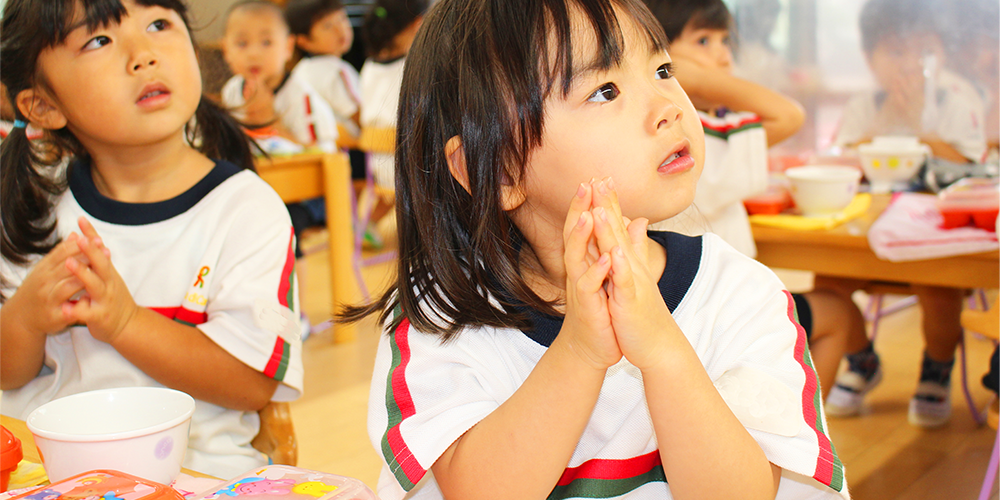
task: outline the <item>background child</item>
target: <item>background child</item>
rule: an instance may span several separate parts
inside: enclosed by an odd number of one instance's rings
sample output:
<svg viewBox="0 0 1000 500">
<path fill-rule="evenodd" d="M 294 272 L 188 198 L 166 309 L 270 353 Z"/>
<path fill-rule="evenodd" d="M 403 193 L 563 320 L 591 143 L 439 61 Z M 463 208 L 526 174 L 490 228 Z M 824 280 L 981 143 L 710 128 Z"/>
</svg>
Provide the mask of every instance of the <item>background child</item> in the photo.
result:
<svg viewBox="0 0 1000 500">
<path fill-rule="evenodd" d="M 847 104 L 835 143 L 847 148 L 868 141 L 875 135 L 905 134 L 919 136 L 921 141 L 929 145 L 934 156 L 957 162 L 981 160 L 986 151 L 982 105 L 968 100 L 968 84 L 955 75 L 942 70 L 944 51 L 931 4 L 904 0 L 869 0 L 861 10 L 859 21 L 863 48 L 879 89 L 856 96 Z M 913 285 L 923 312 L 922 323 L 925 349 L 918 386 L 910 402 L 908 418 L 912 424 L 927 427 L 944 426 L 951 414 L 950 377 L 955 351 L 963 332 L 959 320 L 962 308 L 963 290 Z M 860 413 L 864 395 L 876 386 L 881 378 L 881 370 L 871 342 L 866 342 L 866 348 L 847 356 L 848 369 L 839 375 L 827 401 L 829 415 L 850 416 Z M 866 283 L 818 276 L 815 286 L 847 297 Z M 925 102 L 926 75 L 936 79 L 933 102 Z"/>
<path fill-rule="evenodd" d="M 246 0 L 233 5 L 228 12 L 223 43 L 224 57 L 234 75 L 223 87 L 221 95 L 224 106 L 233 110 L 235 116 L 251 129 L 276 125 L 282 134 L 305 146 L 314 146 L 326 152 L 335 152 L 338 134 L 333 112 L 319 93 L 300 75 L 286 73 L 285 68 L 293 53 L 295 40 L 290 33 L 282 11 L 276 4 L 263 0 Z"/>
<path fill-rule="evenodd" d="M 705 165 L 690 212 L 653 227 L 694 233 L 695 229 L 682 226 L 704 216 L 707 228 L 746 255 L 756 257 L 756 249 L 747 213 L 741 201 L 766 190 L 768 181 L 768 147 L 794 134 L 803 123 L 804 113 L 796 101 L 770 89 L 732 75 L 733 68 L 730 35 L 732 19 L 723 0 L 643 0 L 665 30 L 678 80 L 694 103 L 705 132 Z M 863 317 L 853 302 L 829 291 L 816 291 L 802 295 L 794 294 L 799 319 L 807 333 L 815 367 L 820 379 L 823 398 L 831 390 L 844 352 L 856 352 L 867 344 Z"/>
<path fill-rule="evenodd" d="M 342 147 L 353 146 L 359 134 L 359 110 L 360 94 L 357 70 L 341 58 L 351 48 L 353 41 L 353 32 L 346 10 L 340 0 L 290 0 L 285 7 L 285 17 L 302 57 L 296 64 L 292 72 L 311 84 L 330 106 L 337 121 Z M 351 139 L 350 143 L 344 143 L 344 139 Z"/>
<path fill-rule="evenodd" d="M 362 98 L 361 114 L 360 118 L 362 127 L 385 128 L 395 128 L 399 95 L 406 55 L 412 43 L 429 4 L 429 0 L 376 0 L 364 21 L 362 31 L 368 56 L 361 70 L 360 79 Z M 376 181 L 380 186 L 390 190 L 394 187 L 393 154 L 373 153 L 371 157 L 371 166 Z"/>
<path fill-rule="evenodd" d="M 122 4 L 115 0 L 8 0 L 4 10 L 0 35 L 2 80 L 15 107 L 16 127 L 0 146 L 3 246 L 0 372 L 3 413 L 23 419 L 38 406 L 64 396 L 101 388 L 162 385 L 189 393 L 197 399 L 184 466 L 225 479 L 268 462 L 249 445 L 259 428 L 257 411 L 270 400 L 289 401 L 301 395 L 303 374 L 296 322 L 298 305 L 291 254 L 293 238 L 290 222 L 277 194 L 254 174 L 248 140 L 234 120 L 202 96 L 200 74 L 182 3 L 172 0 Z M 44 158 L 74 157 L 66 175 L 52 181 L 54 164 L 42 163 L 40 152 L 59 151 Z M 47 132 L 37 146 L 25 137 L 25 121 Z"/>
<path fill-rule="evenodd" d="M 467 497 L 502 491 L 509 498 L 580 497 L 685 498 L 846 498 L 841 466 L 827 439 L 804 334 L 795 320 L 792 299 L 772 273 L 711 234 L 699 237 L 645 231 L 647 219 L 664 220 L 690 205 L 703 160 L 703 133 L 694 108 L 672 75 L 664 32 L 639 1 L 491 1 L 441 0 L 430 10 L 407 59 L 400 98 L 396 180 L 400 257 L 396 283 L 376 304 L 347 311 L 349 320 L 378 311 L 388 323 L 377 354 L 369 410 L 369 435 L 385 461 L 379 491 L 381 499 Z M 748 407 L 789 410 L 785 419 L 765 409 L 753 423 Z M 775 398 L 772 406 L 752 394 Z"/>
</svg>

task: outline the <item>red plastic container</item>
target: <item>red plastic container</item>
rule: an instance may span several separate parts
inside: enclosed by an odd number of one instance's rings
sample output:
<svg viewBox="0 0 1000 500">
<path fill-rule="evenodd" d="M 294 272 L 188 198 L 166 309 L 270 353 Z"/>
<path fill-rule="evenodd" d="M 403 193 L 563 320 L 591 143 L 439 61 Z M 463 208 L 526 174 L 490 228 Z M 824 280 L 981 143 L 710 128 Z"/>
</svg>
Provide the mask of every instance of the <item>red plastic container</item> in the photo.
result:
<svg viewBox="0 0 1000 500">
<path fill-rule="evenodd" d="M 1000 212 L 1000 192 L 997 179 L 966 178 L 959 181 L 945 189 L 938 194 L 937 206 L 943 216 L 942 228 L 947 229 L 966 226 L 971 224 L 988 231 L 995 231 L 998 212 Z"/>
<path fill-rule="evenodd" d="M 39 500 L 100 498 L 104 500 L 185 500 L 179 492 L 168 486 L 114 470 L 93 470 L 69 477 L 61 481 L 37 488 L 13 497 L 9 500 Z"/>
<path fill-rule="evenodd" d="M 23 456 L 21 441 L 6 428 L 0 425 L 0 492 L 7 491 L 10 475 L 17 467 Z"/>
</svg>

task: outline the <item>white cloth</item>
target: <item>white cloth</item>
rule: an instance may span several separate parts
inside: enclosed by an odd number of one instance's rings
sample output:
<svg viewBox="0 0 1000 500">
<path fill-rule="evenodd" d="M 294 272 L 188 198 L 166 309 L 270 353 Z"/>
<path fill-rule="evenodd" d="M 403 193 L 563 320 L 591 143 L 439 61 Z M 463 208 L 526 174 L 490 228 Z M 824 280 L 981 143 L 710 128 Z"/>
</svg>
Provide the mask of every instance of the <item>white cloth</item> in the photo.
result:
<svg viewBox="0 0 1000 500">
<path fill-rule="evenodd" d="M 937 101 L 933 103 L 936 108 L 932 129 L 926 131 L 935 135 L 958 150 L 964 157 L 972 161 L 984 162 L 987 150 L 984 126 L 984 111 L 981 98 L 976 98 L 976 92 L 969 84 L 953 73 L 942 71 L 938 82 Z M 845 107 L 834 143 L 838 147 L 847 147 L 879 135 L 920 135 L 921 124 L 917 123 L 905 130 L 879 130 L 875 128 L 877 115 L 884 96 L 883 91 L 874 91 L 857 95 L 850 99 Z"/>
<path fill-rule="evenodd" d="M 936 196 L 931 194 L 911 193 L 900 193 L 872 225 L 867 235 L 870 247 L 880 259 L 896 262 L 931 259 L 997 250 L 1000 246 L 998 242 L 997 233 L 974 227 L 961 227 L 949 229 L 942 229 L 943 217 L 936 205 Z"/>
<path fill-rule="evenodd" d="M 219 162 L 211 173 L 184 194 L 166 202 L 130 205 L 105 198 L 95 190 L 88 166 L 78 163 L 69 169 L 70 187 L 59 199 L 54 211 L 59 239 L 79 231 L 76 220 L 83 215 L 91 222 L 111 253 L 112 262 L 137 303 L 177 321 L 199 328 L 206 336 L 248 366 L 280 381 L 272 400 L 289 402 L 301 396 L 303 377 L 298 321 L 298 294 L 294 276 L 293 233 L 288 213 L 277 194 L 253 172 L 242 170 L 230 163 Z M 44 366 L 38 376 L 21 388 L 2 391 L 2 414 L 24 419 L 40 405 L 61 397 L 102 388 L 160 385 L 107 344 L 93 338 L 85 326 L 77 326 L 46 338 Z M 249 446 L 259 427 L 258 413 L 233 410 L 197 400 L 184 467 L 225 479 L 267 463 L 267 458 Z M 10 297 L 40 257 L 36 256 L 27 266 L 15 266 L 4 260 L 1 273 L 8 280 L 4 293 Z M 153 343 L 157 332 L 148 332 Z"/>
<path fill-rule="evenodd" d="M 747 213 L 742 200 L 764 192 L 768 184 L 768 158 L 766 134 L 757 115 L 746 112 L 728 112 L 721 118 L 699 111 L 705 135 L 705 157 L 704 168 L 697 184 L 695 197 L 691 206 L 673 218 L 650 225 L 653 229 L 674 231 L 695 236 L 706 231 L 715 233 L 742 253 L 751 257 L 756 257 L 756 247 Z"/>
<path fill-rule="evenodd" d="M 738 252 L 713 234 L 697 237 L 651 232 L 651 237 L 665 246 L 669 257 L 659 284 L 665 303 L 721 392 L 738 397 L 724 397 L 736 415 L 755 416 L 742 421 L 770 461 L 789 472 L 782 479 L 778 498 L 849 498 L 842 467 L 829 441 L 816 378 L 802 327 L 796 322 L 793 299 L 770 269 Z M 369 400 L 368 435 L 384 461 L 377 494 L 384 500 L 442 498 L 429 468 L 457 438 L 504 403 L 525 381 L 561 328 L 561 320 L 535 315 L 533 331 L 469 326 L 447 342 L 415 330 L 406 320 L 380 339 Z M 671 499 L 670 489 L 665 481 L 639 370 L 624 359 L 607 371 L 598 401 L 567 468 L 550 498 L 594 497 L 596 487 L 607 497 L 637 499 Z M 739 390 L 741 380 L 755 387 Z M 818 485 L 812 477 L 834 487 Z"/>
<path fill-rule="evenodd" d="M 307 146 L 313 145 L 326 152 L 335 152 L 338 135 L 335 118 L 332 110 L 321 95 L 306 81 L 300 76 L 293 73 L 289 75 L 274 95 L 274 109 L 281 122 L 292 134 L 296 141 Z M 225 83 L 221 92 L 222 103 L 239 120 L 243 120 L 244 116 L 240 108 L 246 104 L 243 94 L 244 78 L 237 74 Z"/>
<path fill-rule="evenodd" d="M 387 128 L 395 128 L 399 98 L 405 61 L 405 57 L 384 63 L 369 59 L 363 65 L 360 74 L 360 82 L 362 99 L 360 121 L 362 127 Z M 376 181 L 380 186 L 394 190 L 394 158 L 392 154 L 372 153 L 370 157 L 370 165 Z"/>
<path fill-rule="evenodd" d="M 339 57 L 331 55 L 303 57 L 293 69 L 292 73 L 297 74 L 306 81 L 323 97 L 334 113 L 337 123 L 356 136 L 359 132 L 358 127 L 352 119 L 359 109 L 360 100 L 359 75 L 357 70 Z"/>
</svg>

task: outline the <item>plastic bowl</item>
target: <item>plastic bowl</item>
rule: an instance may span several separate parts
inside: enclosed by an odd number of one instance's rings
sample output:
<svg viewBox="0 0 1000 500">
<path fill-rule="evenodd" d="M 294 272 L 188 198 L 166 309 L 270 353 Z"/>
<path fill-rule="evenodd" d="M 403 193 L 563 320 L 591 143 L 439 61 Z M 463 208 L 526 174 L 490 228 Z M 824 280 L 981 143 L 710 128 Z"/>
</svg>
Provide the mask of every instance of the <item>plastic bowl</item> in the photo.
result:
<svg viewBox="0 0 1000 500">
<path fill-rule="evenodd" d="M 886 193 L 896 190 L 905 190 L 909 182 L 917 173 L 926 160 L 930 153 L 930 148 L 926 145 L 920 143 L 916 137 L 900 136 L 881 136 L 876 138 L 870 143 L 858 145 L 858 151 L 864 173 L 870 184 L 870 192 L 875 193 Z"/>
<path fill-rule="evenodd" d="M 171 389 L 154 387 L 132 387 L 100 390 L 81 393 L 54 400 L 36 409 L 27 416 L 26 423 L 34 438 L 50 482 L 56 482 L 82 472 L 98 469 L 117 470 L 165 485 L 170 484 L 179 473 L 187 446 L 190 420 L 195 408 L 194 399 L 188 394 Z"/>
<path fill-rule="evenodd" d="M 835 165 L 810 165 L 786 170 L 785 174 L 790 181 L 791 189 L 791 195 L 798 209 L 806 216 L 827 216 L 835 214 L 844 209 L 852 200 L 857 193 L 862 173 L 854 167 Z"/>
<path fill-rule="evenodd" d="M 10 475 L 17 467 L 23 456 L 21 441 L 6 428 L 0 425 L 0 492 L 6 492 L 8 487 Z"/>
</svg>

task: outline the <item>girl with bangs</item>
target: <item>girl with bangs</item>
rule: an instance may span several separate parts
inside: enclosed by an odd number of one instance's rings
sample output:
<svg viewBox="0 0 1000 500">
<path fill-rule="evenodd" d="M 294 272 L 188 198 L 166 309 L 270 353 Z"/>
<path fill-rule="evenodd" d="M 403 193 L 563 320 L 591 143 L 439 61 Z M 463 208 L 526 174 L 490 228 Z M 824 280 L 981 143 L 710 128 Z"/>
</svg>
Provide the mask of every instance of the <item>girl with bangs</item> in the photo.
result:
<svg viewBox="0 0 1000 500">
<path fill-rule="evenodd" d="M 196 401 L 184 467 L 226 479 L 268 462 L 249 444 L 260 428 L 257 411 L 271 400 L 292 401 L 302 393 L 302 374 L 291 224 L 280 198 L 253 171 L 250 143 L 236 122 L 202 96 L 201 78 L 183 4 L 176 0 L 9 0 L 4 8 L 0 36 L 0 77 L 15 108 L 15 128 L 0 146 L 0 187 L 2 191 L 2 307 L 0 311 L 2 413 L 23 419 L 42 403 L 80 392 L 113 387 L 164 386 L 190 393 Z M 42 140 L 30 141 L 24 133 L 27 123 L 46 132 Z"/>
<path fill-rule="evenodd" d="M 441 0 L 430 9 L 411 49 L 404 72 L 397 124 L 396 179 L 400 258 L 395 284 L 376 303 L 343 311 L 345 321 L 379 313 L 386 327 L 378 349 L 369 402 L 369 435 L 384 464 L 378 487 L 380 498 L 590 498 L 677 499 L 848 498 L 843 470 L 826 434 L 815 375 L 791 297 L 775 275 L 713 234 L 695 237 L 647 230 L 647 221 L 667 219 L 690 205 L 704 159 L 704 136 L 696 112 L 673 76 L 662 27 L 637 0 Z"/>
</svg>

